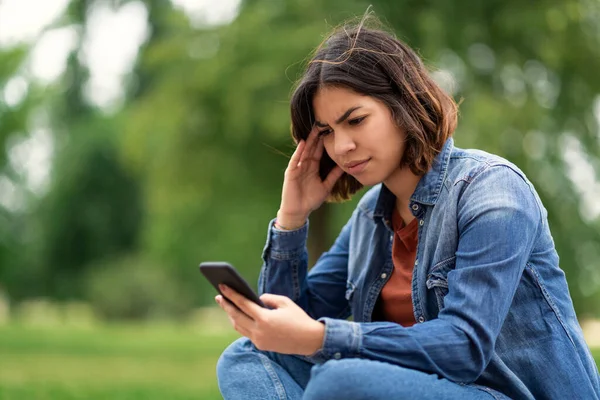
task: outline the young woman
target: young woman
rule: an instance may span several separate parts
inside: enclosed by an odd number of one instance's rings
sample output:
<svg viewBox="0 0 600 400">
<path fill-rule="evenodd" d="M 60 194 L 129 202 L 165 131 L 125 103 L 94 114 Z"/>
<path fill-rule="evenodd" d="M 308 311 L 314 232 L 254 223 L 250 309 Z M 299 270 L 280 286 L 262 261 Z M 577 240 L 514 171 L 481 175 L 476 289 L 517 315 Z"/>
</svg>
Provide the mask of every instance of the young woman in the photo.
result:
<svg viewBox="0 0 600 400">
<path fill-rule="evenodd" d="M 455 148 L 452 137 L 457 121 L 457 105 L 431 78 L 415 52 L 388 33 L 360 25 L 336 30 L 317 50 L 291 98 L 292 132 L 298 145 L 285 172 L 281 203 L 276 219 L 270 222 L 258 290 L 269 309 L 263 309 L 224 287 L 223 291 L 237 308 L 218 295 L 217 299 L 242 337 L 225 350 L 217 365 L 219 387 L 225 399 L 599 399 L 600 393 L 599 373 L 579 327 L 548 225 L 546 212 L 533 186 L 516 166 L 497 156 L 480 151 Z M 327 200 L 347 199 L 364 185 L 370 186 L 333 245 L 308 273 L 306 243 L 309 214 Z"/>
</svg>

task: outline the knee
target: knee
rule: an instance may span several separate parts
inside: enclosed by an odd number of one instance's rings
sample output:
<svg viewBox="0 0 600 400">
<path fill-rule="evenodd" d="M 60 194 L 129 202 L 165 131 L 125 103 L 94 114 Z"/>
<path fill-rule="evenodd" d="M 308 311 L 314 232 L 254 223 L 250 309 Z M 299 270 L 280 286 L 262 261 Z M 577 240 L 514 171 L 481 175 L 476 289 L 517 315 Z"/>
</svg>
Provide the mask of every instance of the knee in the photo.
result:
<svg viewBox="0 0 600 400">
<path fill-rule="evenodd" d="M 356 400 L 375 397 L 380 398 L 389 398 L 386 393 L 391 389 L 384 382 L 394 379 L 393 398 L 414 398 L 410 394 L 414 385 L 412 371 L 404 368 L 380 362 L 356 358 L 339 360 L 331 360 L 321 365 L 317 365 L 312 368 L 310 380 L 306 388 L 305 398 L 313 400 L 333 400 L 337 399 L 350 400 Z"/>
<path fill-rule="evenodd" d="M 220 382 L 231 376 L 233 371 L 235 371 L 236 367 L 243 363 L 244 359 L 247 359 L 248 355 L 254 351 L 254 347 L 249 339 L 244 337 L 238 339 L 229 345 L 223 352 L 218 359 L 216 367 L 217 377 Z"/>
<path fill-rule="evenodd" d="M 346 359 L 344 360 L 331 360 L 319 365 L 315 365 L 311 370 L 311 374 L 310 379 L 305 391 L 305 398 L 313 400 L 326 400 L 341 399 L 350 400 L 363 398 L 360 382 L 365 373 L 364 364 L 363 366 L 360 359 Z"/>
</svg>

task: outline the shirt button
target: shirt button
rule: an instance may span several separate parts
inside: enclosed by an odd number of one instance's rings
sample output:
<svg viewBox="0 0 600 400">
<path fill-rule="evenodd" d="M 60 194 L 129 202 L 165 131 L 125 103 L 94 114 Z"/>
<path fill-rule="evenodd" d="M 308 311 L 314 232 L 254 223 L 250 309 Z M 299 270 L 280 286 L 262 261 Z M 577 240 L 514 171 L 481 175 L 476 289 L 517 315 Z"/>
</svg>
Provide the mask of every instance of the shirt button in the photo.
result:
<svg viewBox="0 0 600 400">
<path fill-rule="evenodd" d="M 419 223 L 420 226 L 423 226 L 424 224 L 424 220 L 420 220 Z"/>
<path fill-rule="evenodd" d="M 382 279 L 384 279 L 388 276 L 387 275 L 386 273 L 382 273 L 381 276 Z"/>
<path fill-rule="evenodd" d="M 417 204 L 413 204 L 412 207 L 413 210 L 416 211 L 419 209 L 419 205 Z"/>
<path fill-rule="evenodd" d="M 334 354 L 334 358 L 339 360 L 341 357 L 341 353 L 338 352 Z"/>
<path fill-rule="evenodd" d="M 418 321 L 420 323 L 426 322 L 425 321 L 425 320 L 423 316 L 419 316 Z"/>
</svg>

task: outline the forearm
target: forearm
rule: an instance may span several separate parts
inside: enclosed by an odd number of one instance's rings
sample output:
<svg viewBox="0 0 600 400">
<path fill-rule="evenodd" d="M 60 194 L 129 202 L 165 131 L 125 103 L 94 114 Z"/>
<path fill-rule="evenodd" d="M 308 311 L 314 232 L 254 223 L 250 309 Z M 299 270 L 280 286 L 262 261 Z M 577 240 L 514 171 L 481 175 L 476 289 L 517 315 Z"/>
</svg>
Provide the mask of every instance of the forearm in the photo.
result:
<svg viewBox="0 0 600 400">
<path fill-rule="evenodd" d="M 409 368 L 434 373 L 457 382 L 473 382 L 485 368 L 484 353 L 479 343 L 463 331 L 445 321 L 437 319 L 407 328 L 393 322 L 380 322 L 360 323 L 343 320 L 324 318 L 320 320 L 325 323 L 323 347 L 312 356 L 313 361 L 322 363 L 330 359 L 353 358 L 365 358 L 399 365 Z"/>
<path fill-rule="evenodd" d="M 345 297 L 347 274 L 348 250 L 347 245 L 351 222 L 347 223 L 329 251 L 322 255 L 308 274 L 308 254 L 306 248 L 306 240 L 308 233 L 308 222 L 298 230 L 290 231 L 281 231 L 273 228 L 274 220 L 269 224 L 268 239 L 263 254 L 264 263 L 261 272 L 259 283 L 259 292 L 264 293 L 280 294 L 290 298 L 297 304 L 310 316 L 315 319 L 322 317 L 343 318 L 348 317 L 350 312 L 349 305 Z"/>
<path fill-rule="evenodd" d="M 267 241 L 262 254 L 263 262 L 259 279 L 259 285 L 258 289 L 260 294 L 267 293 L 283 295 L 298 303 L 301 295 L 300 290 L 306 278 L 308 258 L 306 243 L 308 231 L 308 221 L 301 228 L 290 231 L 283 231 L 274 227 L 275 219 L 269 223 Z"/>
</svg>

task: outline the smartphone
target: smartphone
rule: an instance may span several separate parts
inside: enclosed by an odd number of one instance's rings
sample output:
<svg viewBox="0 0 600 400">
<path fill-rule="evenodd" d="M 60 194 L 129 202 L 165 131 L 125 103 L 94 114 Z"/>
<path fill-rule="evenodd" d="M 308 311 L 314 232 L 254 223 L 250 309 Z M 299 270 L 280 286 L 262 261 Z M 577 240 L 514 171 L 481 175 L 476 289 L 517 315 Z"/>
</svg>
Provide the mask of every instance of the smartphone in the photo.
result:
<svg viewBox="0 0 600 400">
<path fill-rule="evenodd" d="M 201 272 L 222 296 L 229 301 L 220 291 L 218 285 L 221 284 L 225 284 L 248 299 L 261 306 L 267 308 L 264 304 L 244 279 L 231 264 L 224 262 L 202 262 L 199 267 Z"/>
</svg>

